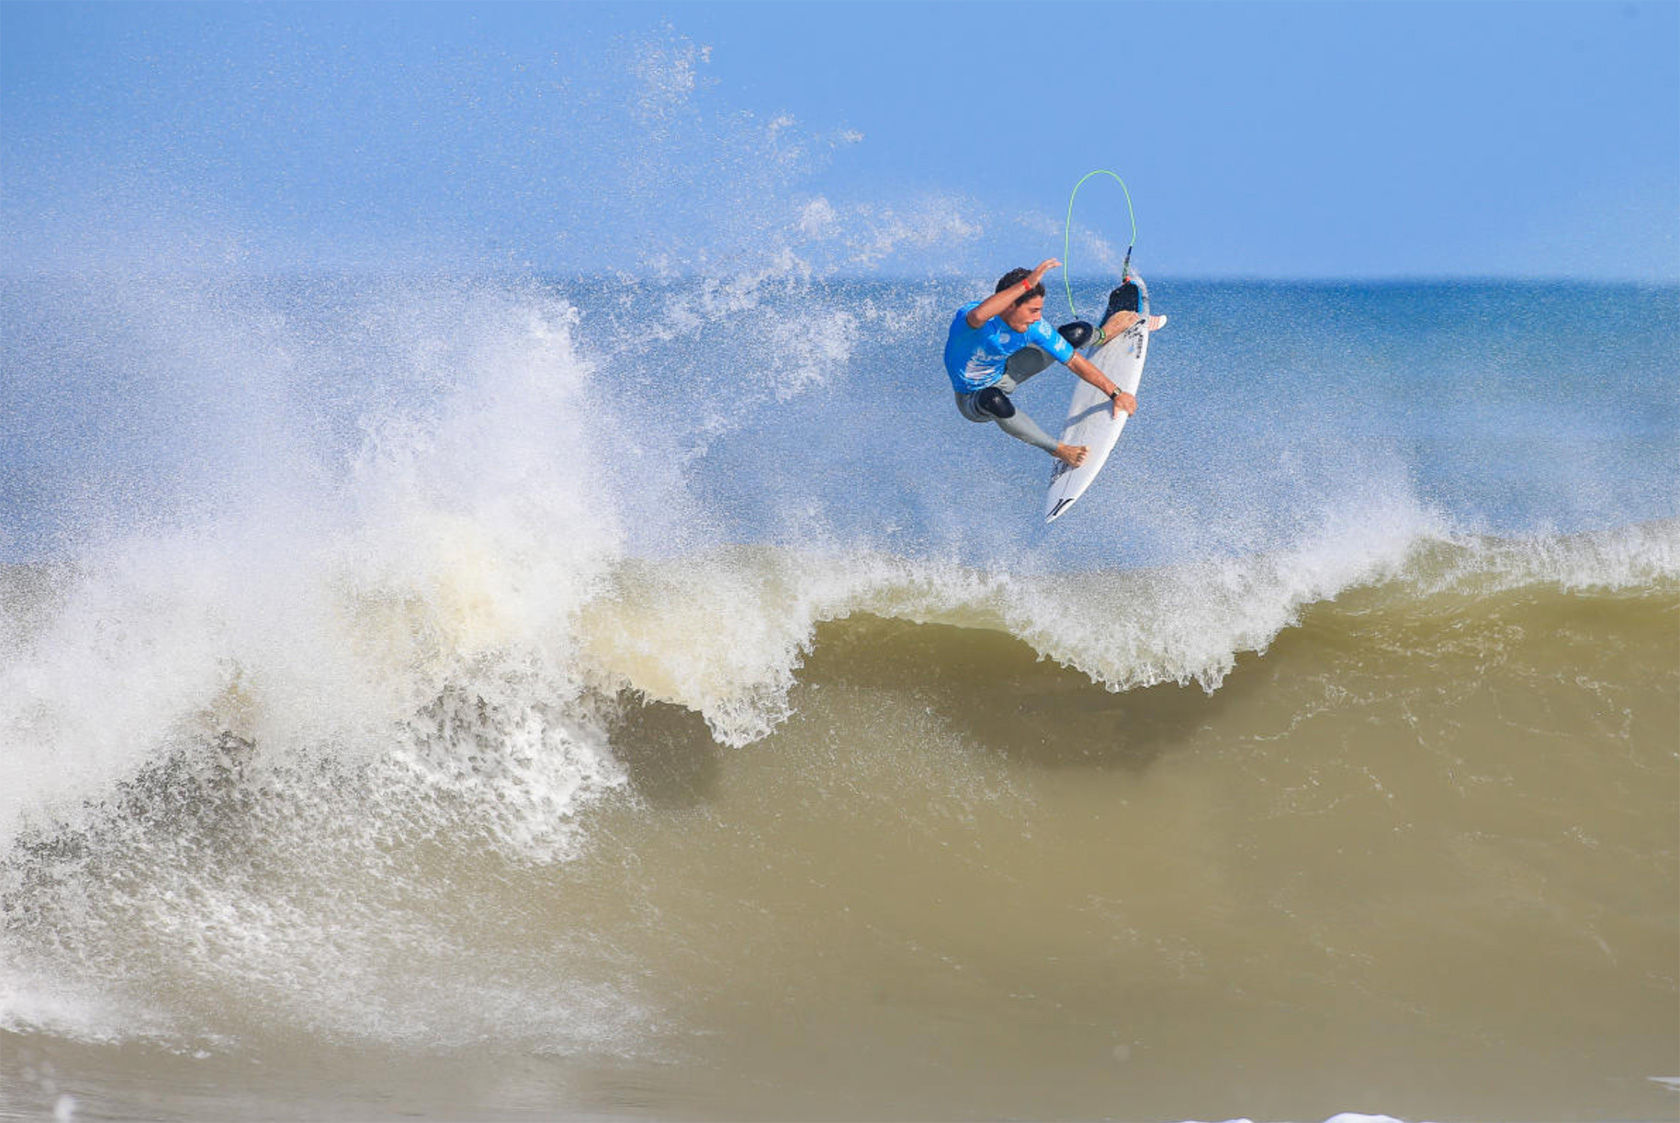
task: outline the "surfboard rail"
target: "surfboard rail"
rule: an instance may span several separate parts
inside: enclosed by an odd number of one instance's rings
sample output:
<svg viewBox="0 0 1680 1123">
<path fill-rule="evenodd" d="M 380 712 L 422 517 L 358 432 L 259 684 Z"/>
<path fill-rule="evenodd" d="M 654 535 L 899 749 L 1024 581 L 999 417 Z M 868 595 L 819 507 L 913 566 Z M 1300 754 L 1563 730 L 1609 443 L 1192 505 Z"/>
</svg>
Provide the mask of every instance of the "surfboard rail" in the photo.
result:
<svg viewBox="0 0 1680 1123">
<path fill-rule="evenodd" d="M 1085 462 L 1076 468 L 1057 460 L 1050 479 L 1045 508 L 1045 524 L 1054 522 L 1080 499 L 1103 468 L 1129 417 L 1123 411 L 1115 418 L 1110 399 L 1089 383 L 1077 381 L 1059 440 L 1062 444 L 1085 445 L 1088 450 Z M 1133 272 L 1112 293 L 1103 320 L 1122 308 L 1140 313 L 1137 321 L 1117 336 L 1087 350 L 1086 357 L 1120 389 L 1135 395 L 1140 382 L 1149 342 L 1147 323 L 1150 314 L 1147 288 L 1141 276 Z"/>
</svg>

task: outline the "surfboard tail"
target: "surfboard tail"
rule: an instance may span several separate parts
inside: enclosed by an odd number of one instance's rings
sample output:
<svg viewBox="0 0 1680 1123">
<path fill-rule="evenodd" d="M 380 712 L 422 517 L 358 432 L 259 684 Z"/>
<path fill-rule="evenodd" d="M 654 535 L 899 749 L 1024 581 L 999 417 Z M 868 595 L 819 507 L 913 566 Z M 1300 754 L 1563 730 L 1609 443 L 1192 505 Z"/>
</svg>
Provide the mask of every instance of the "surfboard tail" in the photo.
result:
<svg viewBox="0 0 1680 1123">
<path fill-rule="evenodd" d="M 1106 309 L 1103 316 L 1104 322 L 1118 311 L 1130 311 L 1144 316 L 1148 315 L 1148 299 L 1147 290 L 1143 285 L 1141 279 L 1134 276 L 1128 279 L 1111 291 Z"/>
</svg>

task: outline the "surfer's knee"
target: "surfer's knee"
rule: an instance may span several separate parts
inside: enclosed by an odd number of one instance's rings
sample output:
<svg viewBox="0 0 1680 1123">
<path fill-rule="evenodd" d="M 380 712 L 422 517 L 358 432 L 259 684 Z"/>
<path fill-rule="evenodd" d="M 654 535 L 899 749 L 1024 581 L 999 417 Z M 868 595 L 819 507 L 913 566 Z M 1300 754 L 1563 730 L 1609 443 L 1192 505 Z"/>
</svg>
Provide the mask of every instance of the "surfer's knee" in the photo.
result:
<svg viewBox="0 0 1680 1123">
<path fill-rule="evenodd" d="M 1012 418 L 1017 411 L 1007 394 L 996 386 L 985 388 L 975 393 L 974 400 L 976 408 L 987 415 L 1001 420 Z"/>
<path fill-rule="evenodd" d="M 1094 328 L 1090 323 L 1082 320 L 1076 320 L 1057 328 L 1058 333 L 1073 347 L 1077 349 L 1084 346 L 1091 338 L 1094 333 Z"/>
</svg>

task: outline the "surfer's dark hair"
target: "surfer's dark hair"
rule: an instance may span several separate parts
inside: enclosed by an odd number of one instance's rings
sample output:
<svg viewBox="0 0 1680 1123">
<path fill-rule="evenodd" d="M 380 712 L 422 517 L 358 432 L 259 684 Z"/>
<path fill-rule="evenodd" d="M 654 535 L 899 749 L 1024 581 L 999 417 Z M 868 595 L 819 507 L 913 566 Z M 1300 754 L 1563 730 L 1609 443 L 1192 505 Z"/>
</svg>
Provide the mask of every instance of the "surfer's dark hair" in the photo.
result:
<svg viewBox="0 0 1680 1123">
<path fill-rule="evenodd" d="M 994 291 L 1000 293 L 1012 286 L 1021 282 L 1031 275 L 1031 269 L 1017 267 L 1009 271 L 1000 278 Z M 1034 297 L 1044 297 L 1045 289 L 1041 280 L 1015 300 L 1011 306 L 1017 306 Z"/>
</svg>

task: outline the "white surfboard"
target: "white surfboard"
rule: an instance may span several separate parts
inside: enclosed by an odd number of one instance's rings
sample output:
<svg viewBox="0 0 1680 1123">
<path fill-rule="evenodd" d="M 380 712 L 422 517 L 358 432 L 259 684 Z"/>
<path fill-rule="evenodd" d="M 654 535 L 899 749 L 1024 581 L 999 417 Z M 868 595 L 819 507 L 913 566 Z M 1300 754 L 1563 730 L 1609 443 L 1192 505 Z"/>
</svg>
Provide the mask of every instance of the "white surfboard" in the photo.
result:
<svg viewBox="0 0 1680 1123">
<path fill-rule="evenodd" d="M 1124 411 L 1114 417 L 1111 400 L 1089 383 L 1078 380 L 1059 441 L 1064 444 L 1088 446 L 1087 459 L 1076 469 L 1056 460 L 1049 487 L 1045 511 L 1045 523 L 1053 522 L 1081 497 L 1104 466 L 1129 417 Z M 1086 352 L 1086 357 L 1123 391 L 1136 395 L 1149 343 L 1148 319 L 1150 314 L 1147 289 L 1141 277 L 1132 272 L 1112 293 L 1102 322 L 1122 308 L 1138 311 L 1140 318 L 1120 335 Z"/>
</svg>

